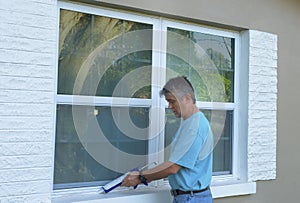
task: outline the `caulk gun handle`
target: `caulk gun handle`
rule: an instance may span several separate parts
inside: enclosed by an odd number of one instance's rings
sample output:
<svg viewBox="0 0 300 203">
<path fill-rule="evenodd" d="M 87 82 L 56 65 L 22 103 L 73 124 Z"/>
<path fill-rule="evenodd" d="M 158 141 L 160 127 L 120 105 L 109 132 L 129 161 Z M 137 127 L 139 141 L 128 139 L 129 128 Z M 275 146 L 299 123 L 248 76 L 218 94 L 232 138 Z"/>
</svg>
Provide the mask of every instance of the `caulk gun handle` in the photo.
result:
<svg viewBox="0 0 300 203">
<path fill-rule="evenodd" d="M 133 189 L 135 189 L 139 186 L 137 185 L 133 187 L 135 188 Z M 148 186 L 148 183 L 142 183 L 147 186 Z"/>
<path fill-rule="evenodd" d="M 146 180 L 144 176 L 139 175 L 139 179 L 141 180 L 141 184 L 142 183 L 147 186 L 148 186 L 147 180 Z M 133 187 L 135 188 L 133 189 L 136 189 L 138 185 L 137 185 Z"/>
</svg>

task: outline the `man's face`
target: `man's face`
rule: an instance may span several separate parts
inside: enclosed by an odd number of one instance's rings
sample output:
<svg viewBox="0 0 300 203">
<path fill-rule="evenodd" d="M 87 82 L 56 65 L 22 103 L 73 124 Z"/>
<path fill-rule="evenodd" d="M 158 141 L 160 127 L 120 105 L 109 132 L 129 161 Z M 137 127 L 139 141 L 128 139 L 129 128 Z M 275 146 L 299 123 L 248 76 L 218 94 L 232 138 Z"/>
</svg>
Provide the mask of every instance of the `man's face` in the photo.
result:
<svg viewBox="0 0 300 203">
<path fill-rule="evenodd" d="M 180 117 L 182 116 L 181 109 L 181 103 L 179 99 L 179 98 L 176 97 L 172 94 L 166 94 L 165 97 L 166 101 L 167 99 L 168 104 L 168 108 L 172 110 L 172 111 L 176 117 Z"/>
</svg>

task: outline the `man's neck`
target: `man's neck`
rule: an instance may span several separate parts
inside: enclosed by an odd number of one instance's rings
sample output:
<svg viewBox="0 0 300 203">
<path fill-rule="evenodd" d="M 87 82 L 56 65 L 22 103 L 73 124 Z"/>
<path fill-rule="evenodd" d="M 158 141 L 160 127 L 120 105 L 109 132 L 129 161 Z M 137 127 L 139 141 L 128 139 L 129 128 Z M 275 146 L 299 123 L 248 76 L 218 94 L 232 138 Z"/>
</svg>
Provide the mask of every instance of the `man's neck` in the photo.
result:
<svg viewBox="0 0 300 203">
<path fill-rule="evenodd" d="M 183 116 L 182 117 L 183 120 L 186 120 L 187 119 L 195 113 L 200 111 L 199 110 L 195 104 L 193 104 L 191 108 L 188 109 L 187 113 Z"/>
</svg>

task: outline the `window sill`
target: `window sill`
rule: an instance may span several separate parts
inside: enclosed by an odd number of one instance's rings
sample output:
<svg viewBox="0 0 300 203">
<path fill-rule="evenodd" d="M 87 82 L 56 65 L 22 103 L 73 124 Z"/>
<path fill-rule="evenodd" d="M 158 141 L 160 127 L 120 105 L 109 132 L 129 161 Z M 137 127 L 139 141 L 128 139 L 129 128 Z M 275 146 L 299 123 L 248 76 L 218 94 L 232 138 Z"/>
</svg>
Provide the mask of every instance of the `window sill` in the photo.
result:
<svg viewBox="0 0 300 203">
<path fill-rule="evenodd" d="M 52 203 L 63 203 L 67 202 L 88 203 L 115 203 L 120 202 L 124 203 L 135 202 L 151 203 L 162 202 L 171 202 L 172 198 L 169 191 L 170 190 L 169 186 L 165 185 L 160 187 L 141 187 L 136 190 L 129 189 L 131 190 L 124 189 L 113 192 L 106 194 L 100 194 L 97 188 L 79 189 L 59 191 L 55 191 L 52 196 Z M 211 189 L 213 194 L 213 198 L 220 198 L 232 196 L 238 196 L 243 195 L 252 194 L 256 193 L 256 182 L 250 182 L 248 183 L 242 183 L 226 185 L 218 186 L 212 186 Z"/>
<path fill-rule="evenodd" d="M 226 185 L 212 186 L 211 189 L 213 196 L 214 199 L 219 198 L 234 196 L 239 196 L 244 195 L 255 194 L 256 192 L 256 182 L 246 182 L 248 183 L 244 183 L 230 184 Z"/>
</svg>

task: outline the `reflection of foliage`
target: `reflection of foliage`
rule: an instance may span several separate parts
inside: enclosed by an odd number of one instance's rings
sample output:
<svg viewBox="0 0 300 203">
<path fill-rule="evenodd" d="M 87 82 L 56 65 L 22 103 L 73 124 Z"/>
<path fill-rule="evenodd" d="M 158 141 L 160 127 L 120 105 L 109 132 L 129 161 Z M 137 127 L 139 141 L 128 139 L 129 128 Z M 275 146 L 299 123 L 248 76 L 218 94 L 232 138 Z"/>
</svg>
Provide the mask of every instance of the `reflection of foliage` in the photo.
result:
<svg viewBox="0 0 300 203">
<path fill-rule="evenodd" d="M 59 52 L 59 58 L 58 91 L 61 94 L 72 94 L 74 86 L 74 83 L 82 64 L 94 50 L 110 40 L 120 36 L 125 33 L 132 31 L 146 29 L 151 29 L 152 25 L 138 23 L 106 17 L 98 16 L 76 12 L 65 10 L 61 10 L 60 27 Z M 87 78 L 83 81 L 81 94 L 86 95 L 95 95 L 96 92 L 98 96 L 110 96 L 114 87 L 120 80 L 123 76 L 132 70 L 140 66 L 151 65 L 151 50 L 132 53 L 119 59 L 113 57 L 118 55 L 118 50 L 126 50 L 123 44 L 110 43 L 110 50 L 104 50 L 100 49 L 102 55 L 94 60 L 89 62 L 90 66 L 84 68 L 89 68 Z M 135 41 L 132 43 L 145 43 L 145 40 L 149 41 L 149 37 L 152 39 L 150 35 L 148 36 L 137 36 Z M 141 92 L 136 96 L 145 98 L 149 98 L 150 92 Z M 100 77 L 105 74 L 106 76 L 99 85 L 98 90 L 94 89 L 95 84 L 98 84 Z M 113 64 L 108 64 L 112 58 L 116 60 Z M 108 67 L 109 67 L 108 72 L 104 73 Z M 151 74 L 146 76 L 151 78 Z M 141 95 L 143 93 L 146 95 Z"/>
<path fill-rule="evenodd" d="M 119 118 L 114 119 L 112 116 L 112 107 L 75 106 L 75 108 L 81 116 L 76 123 L 77 128 L 75 130 L 72 113 L 72 105 L 58 105 L 57 112 L 57 125 L 55 145 L 55 160 L 54 183 L 57 184 L 81 182 L 90 182 L 102 180 L 108 180 L 116 178 L 120 174 L 104 167 L 94 159 L 86 150 L 81 142 L 87 143 L 90 145 L 97 145 L 97 148 L 107 144 L 101 141 L 97 140 L 97 132 L 94 131 L 93 123 L 93 119 L 96 119 L 102 131 L 108 140 L 122 151 L 133 154 L 145 154 L 148 148 L 147 135 L 141 134 L 138 136 L 143 140 L 136 140 L 125 135 L 118 127 L 123 120 L 122 118 L 128 118 L 127 111 L 129 111 L 130 118 L 134 125 L 140 128 L 147 128 L 149 124 L 149 108 L 138 107 L 134 108 L 115 107 L 114 111 L 118 112 Z M 97 110 L 96 116 L 94 110 Z M 80 141 L 78 136 L 80 136 Z"/>
<path fill-rule="evenodd" d="M 57 110 L 57 122 L 58 124 L 56 132 L 55 162 L 55 167 L 54 180 L 55 184 L 64 183 L 77 182 L 92 180 L 94 179 L 94 177 L 89 169 L 83 164 L 87 154 L 86 153 L 77 136 L 76 131 L 74 127 L 72 115 L 70 112 L 71 110 L 71 106 L 58 105 Z"/>
<path fill-rule="evenodd" d="M 171 55 L 167 55 L 167 61 L 168 67 L 174 71 L 179 75 L 183 75 L 187 76 L 192 83 L 195 90 L 195 93 L 197 100 L 204 101 L 230 101 L 232 93 L 231 92 L 232 84 L 232 80 L 226 76 L 219 74 L 221 73 L 210 69 L 206 69 L 202 67 L 198 69 L 198 71 L 195 70 L 195 67 L 192 67 L 188 64 L 177 57 Z M 231 76 L 230 73 L 226 74 Z M 225 89 L 225 96 L 224 93 L 224 87 Z"/>
<path fill-rule="evenodd" d="M 132 53 L 123 57 L 115 62 L 105 73 L 101 79 L 99 83 L 96 95 L 111 96 L 116 86 L 122 79 L 128 73 L 141 67 L 147 66 L 151 66 L 151 59 L 152 55 L 150 50 L 145 51 L 141 51 Z M 151 98 L 151 89 L 150 84 L 146 87 L 136 87 L 138 81 L 142 80 L 145 81 L 149 81 L 151 76 L 151 72 L 145 72 L 140 71 L 139 78 L 133 78 L 137 81 L 133 81 L 125 84 L 129 87 L 122 86 L 123 90 L 119 95 L 115 93 L 114 96 L 120 96 L 129 97 L 127 96 L 138 98 Z M 128 95 L 130 90 L 136 90 L 136 89 L 140 90 L 133 95 Z"/>
<path fill-rule="evenodd" d="M 229 79 L 221 75 L 219 75 L 220 78 L 223 82 L 225 87 L 225 91 L 226 99 L 225 101 L 231 101 L 233 100 L 232 96 L 233 98 L 232 87 L 232 80 Z"/>
<path fill-rule="evenodd" d="M 94 50 L 110 40 L 118 37 L 125 33 L 132 31 L 144 29 L 151 29 L 153 25 L 150 25 L 106 17 L 93 15 L 61 9 L 60 14 L 59 52 L 58 71 L 58 94 L 73 94 L 74 82 L 83 63 Z M 54 180 L 55 184 L 81 182 L 87 182 L 91 181 L 113 179 L 119 174 L 104 167 L 94 160 L 85 150 L 83 146 L 80 142 L 72 118 L 71 106 L 65 105 L 58 105 L 55 153 L 55 169 Z M 149 50 L 132 53 L 123 56 L 112 64 L 107 64 L 105 57 L 99 57 L 92 61 L 88 71 L 86 80 L 83 84 L 84 95 L 95 95 L 91 87 L 99 83 L 98 88 L 96 94 L 101 96 L 106 95 L 110 97 L 115 86 L 120 80 L 126 74 L 141 66 L 151 65 L 152 54 Z M 88 135 L 93 134 L 88 126 L 94 109 L 86 109 L 85 114 L 82 115 L 82 125 L 79 130 Z M 132 97 L 140 98 L 150 98 L 151 89 L 150 85 L 143 87 L 139 87 Z M 111 43 L 111 50 L 101 50 L 110 58 L 116 56 L 118 50 L 127 49 L 121 44 Z M 103 118 L 98 120 L 102 122 L 110 135 L 114 122 L 104 124 L 108 117 L 103 110 L 98 109 Z M 137 110 L 135 114 L 132 110 L 131 113 L 135 117 L 135 124 L 147 127 L 141 123 L 141 116 L 145 115 Z M 153 39 L 149 36 L 137 36 L 136 41 L 131 43 L 144 43 L 145 40 Z M 144 145 L 138 148 L 136 147 L 128 147 L 133 151 L 140 150 L 138 151 L 147 150 L 145 143 L 139 142 Z M 144 72 L 141 76 L 135 79 L 151 78 L 151 72 Z M 121 143 L 125 149 L 128 145 L 135 146 L 135 142 L 130 141 Z M 106 64 L 109 69 L 104 73 Z M 103 74 L 103 79 L 99 82 L 99 79 Z M 136 85 L 136 81 L 132 81 L 132 85 Z"/>
<path fill-rule="evenodd" d="M 184 30 L 175 28 L 168 27 L 168 32 L 173 32 L 182 36 L 182 38 L 186 38 L 191 40 L 196 43 L 196 41 L 194 37 L 194 32 Z"/>
<path fill-rule="evenodd" d="M 224 101 L 232 101 L 233 94 L 232 90 L 233 80 L 233 72 L 231 66 L 231 61 L 224 57 L 224 55 L 212 49 L 208 49 L 207 52 L 207 53 L 210 57 L 212 61 L 215 65 L 219 71 L 218 74 L 219 75 L 215 75 L 216 79 L 223 81 L 225 89 L 226 100 Z"/>
<path fill-rule="evenodd" d="M 60 16 L 59 53 L 58 94 L 72 94 L 75 80 L 83 63 L 94 50 L 110 40 L 118 37 L 125 33 L 132 31 L 153 28 L 149 25 L 111 18 L 64 10 L 62 8 Z M 76 133 L 72 118 L 71 106 L 65 107 L 62 104 L 60 110 L 58 107 L 55 158 L 55 184 L 61 183 L 80 182 L 84 182 L 114 178 L 117 174 L 103 167 L 89 156 L 80 142 Z M 167 54 L 167 67 L 178 73 L 178 75 L 185 75 L 189 77 L 195 89 L 197 100 L 206 101 L 212 101 L 212 93 L 207 88 L 207 83 L 214 87 L 213 98 L 218 101 L 223 101 L 222 98 L 217 98 L 219 91 L 222 87 L 215 85 L 214 81 L 219 80 L 225 86 L 226 96 L 226 101 L 231 101 L 233 96 L 232 90 L 233 86 L 233 73 L 231 65 L 231 58 L 227 58 L 220 52 L 216 49 L 207 49 L 206 52 L 209 57 L 199 63 L 197 67 L 193 67 L 189 66 L 189 61 L 185 61 L 171 54 Z M 151 50 L 141 50 L 115 59 L 111 65 L 106 60 L 118 55 L 118 50 L 127 49 L 122 44 L 112 43 L 109 50 L 99 50 L 107 53 L 107 58 L 101 56 L 90 62 L 87 80 L 83 82 L 84 90 L 83 95 L 111 96 L 116 86 L 124 76 L 140 67 L 152 65 L 152 54 Z M 106 135 L 111 138 L 117 137 L 116 145 L 122 144 L 124 148 L 128 148 L 133 151 L 139 150 L 142 155 L 147 147 L 147 142 L 134 142 L 130 139 L 126 144 L 119 142 L 120 133 L 113 122 L 110 114 L 106 112 L 108 109 L 99 108 L 98 122 L 106 129 Z M 151 81 L 151 71 L 145 71 L 129 84 L 123 85 L 124 90 L 118 96 L 130 96 L 136 98 L 151 98 L 151 82 L 147 82 L 145 86 L 139 86 L 138 80 Z M 130 115 L 135 125 L 141 128 L 146 128 L 149 121 L 144 117 L 148 118 L 148 114 L 143 108 L 130 111 Z M 179 120 L 172 118 L 170 111 L 167 115 L 169 126 L 167 127 L 168 135 L 174 134 Z M 83 127 L 79 130 L 89 132 L 89 120 L 93 114 L 82 115 L 82 121 Z M 193 42 L 198 43 L 192 32 L 182 30 L 172 29 L 179 34 L 192 40 Z M 193 48 L 182 44 L 180 48 L 185 52 L 189 52 L 191 59 L 197 54 Z M 144 43 L 150 36 L 139 36 L 131 43 Z M 212 61 L 218 69 L 218 72 L 211 71 Z M 99 82 L 96 92 L 92 92 L 92 86 Z M 130 94 L 132 89 L 136 91 L 131 95 L 126 94 L 126 89 Z M 198 74 L 195 68 L 198 68 L 203 75 Z M 136 144 L 139 143 L 141 147 L 137 149 Z M 228 42 L 224 40 L 226 47 Z"/>
<path fill-rule="evenodd" d="M 177 43 L 176 49 L 181 49 L 180 53 L 187 58 L 180 58 L 171 54 L 167 54 L 167 67 L 179 75 L 186 75 L 194 86 L 197 100 L 204 101 L 210 101 L 227 102 L 233 100 L 233 84 L 234 74 L 232 66 L 232 50 L 233 42 L 231 39 L 222 37 L 215 36 L 213 37 L 205 34 L 197 33 L 197 37 L 202 40 L 197 41 L 194 32 L 177 29 L 173 28 L 169 28 L 168 31 L 174 32 L 180 35 L 184 38 L 190 39 L 193 43 L 189 44 L 189 46 L 185 46 Z M 207 41 L 211 44 L 209 48 L 205 49 L 206 53 L 204 57 L 198 55 L 195 43 L 199 43 L 202 48 L 201 43 Z M 172 39 L 168 39 L 168 49 L 174 50 L 173 43 Z M 227 58 L 219 50 L 219 46 L 225 47 Z M 190 61 L 197 61 L 197 64 L 194 63 L 192 68 Z M 174 77 L 169 70 L 168 76 Z"/>
</svg>

